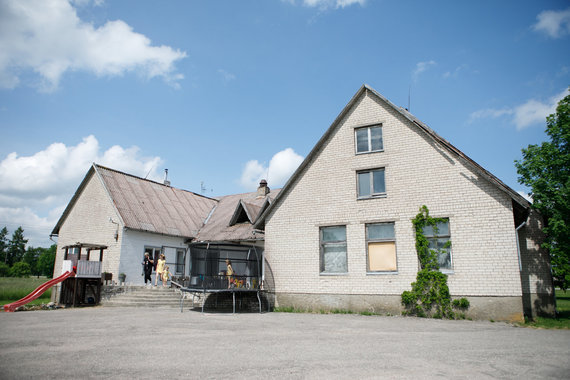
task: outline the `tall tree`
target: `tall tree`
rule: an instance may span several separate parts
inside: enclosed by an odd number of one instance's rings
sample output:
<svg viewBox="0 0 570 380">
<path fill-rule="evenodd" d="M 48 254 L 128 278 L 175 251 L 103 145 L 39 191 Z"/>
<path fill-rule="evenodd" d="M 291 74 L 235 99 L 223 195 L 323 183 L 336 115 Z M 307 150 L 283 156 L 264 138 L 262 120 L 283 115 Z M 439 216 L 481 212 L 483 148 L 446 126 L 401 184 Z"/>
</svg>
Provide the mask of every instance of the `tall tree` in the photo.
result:
<svg viewBox="0 0 570 380">
<path fill-rule="evenodd" d="M 7 265 L 7 255 L 8 239 L 7 241 L 8 231 L 5 225 L 0 232 L 0 262 L 2 262 Z"/>
<path fill-rule="evenodd" d="M 26 244 L 28 240 L 24 238 L 24 231 L 20 225 L 14 232 L 10 241 L 8 245 L 8 265 L 11 266 L 15 263 L 20 261 L 23 259 L 26 249 Z"/>
<path fill-rule="evenodd" d="M 40 256 L 44 251 L 46 249 L 39 247 L 36 248 L 32 247 L 28 247 L 23 257 L 23 262 L 25 262 L 29 265 L 32 276 L 33 275 L 39 276 L 41 274 L 38 268 L 38 261 Z"/>
<path fill-rule="evenodd" d="M 530 187 L 533 201 L 533 207 L 541 213 L 545 220 L 544 233 L 547 235 L 542 247 L 549 250 L 551 258 L 553 274 L 556 285 L 566 289 L 570 287 L 570 94 L 559 102 L 555 113 L 547 117 L 546 133 L 551 140 L 538 145 L 530 145 L 522 151 L 524 159 L 516 161 L 516 166 L 519 177 L 518 182 Z"/>
<path fill-rule="evenodd" d="M 37 268 L 40 273 L 41 274 L 47 277 L 52 277 L 54 268 L 56 254 L 56 250 L 57 246 L 54 244 L 47 249 L 43 249 L 43 253 L 40 256 L 37 264 Z"/>
</svg>

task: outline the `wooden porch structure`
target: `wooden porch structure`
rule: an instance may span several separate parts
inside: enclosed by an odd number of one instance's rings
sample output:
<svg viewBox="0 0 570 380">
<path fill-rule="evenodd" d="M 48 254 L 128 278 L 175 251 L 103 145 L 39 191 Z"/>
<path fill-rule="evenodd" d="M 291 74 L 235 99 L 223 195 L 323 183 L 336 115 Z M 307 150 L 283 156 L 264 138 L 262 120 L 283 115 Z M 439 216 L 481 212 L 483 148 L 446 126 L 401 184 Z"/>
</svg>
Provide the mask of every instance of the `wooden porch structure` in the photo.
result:
<svg viewBox="0 0 570 380">
<path fill-rule="evenodd" d="M 62 247 L 65 251 L 63 264 L 65 269 L 67 266 L 69 270 L 74 270 L 76 274 L 74 277 L 66 279 L 62 284 L 60 299 L 60 303 L 73 306 L 86 305 L 95 305 L 99 303 L 101 299 L 102 275 L 102 263 L 105 250 L 108 246 L 77 242 L 79 243 Z M 98 260 L 92 260 L 92 251 L 99 251 L 99 256 Z"/>
</svg>

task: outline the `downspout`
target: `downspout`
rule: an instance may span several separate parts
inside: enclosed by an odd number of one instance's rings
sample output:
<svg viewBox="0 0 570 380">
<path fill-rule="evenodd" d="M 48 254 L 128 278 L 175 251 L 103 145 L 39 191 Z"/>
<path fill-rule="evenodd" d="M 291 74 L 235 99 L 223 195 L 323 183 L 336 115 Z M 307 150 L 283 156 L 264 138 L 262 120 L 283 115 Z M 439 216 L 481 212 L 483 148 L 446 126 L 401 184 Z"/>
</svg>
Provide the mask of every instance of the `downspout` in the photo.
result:
<svg viewBox="0 0 570 380">
<path fill-rule="evenodd" d="M 518 233 L 520 229 L 526 225 L 526 221 L 524 221 L 517 227 L 516 227 L 515 231 L 517 247 L 517 251 L 519 264 L 519 271 L 522 272 L 522 265 L 520 247 L 519 237 Z"/>
</svg>

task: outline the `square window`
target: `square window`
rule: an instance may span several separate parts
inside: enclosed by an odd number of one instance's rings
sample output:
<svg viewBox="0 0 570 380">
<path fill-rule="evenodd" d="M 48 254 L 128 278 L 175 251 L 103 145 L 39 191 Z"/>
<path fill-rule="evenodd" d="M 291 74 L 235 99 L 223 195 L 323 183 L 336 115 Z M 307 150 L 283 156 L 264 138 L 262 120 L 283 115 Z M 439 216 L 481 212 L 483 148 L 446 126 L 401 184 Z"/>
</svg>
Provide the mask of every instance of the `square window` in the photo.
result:
<svg viewBox="0 0 570 380">
<path fill-rule="evenodd" d="M 429 249 L 437 251 L 437 261 L 440 269 L 448 270 L 452 270 L 452 254 L 450 244 L 450 235 L 449 220 L 447 219 L 436 224 L 436 229 L 432 226 L 425 226 L 423 229 L 423 233 L 429 242 Z"/>
<path fill-rule="evenodd" d="M 365 198 L 378 196 L 382 196 L 386 194 L 385 185 L 385 168 L 372 170 L 357 172 L 357 178 L 358 198 Z"/>
<path fill-rule="evenodd" d="M 394 224 L 393 222 L 390 223 L 382 223 L 366 224 L 367 256 L 367 272 L 393 272 L 397 271 L 396 249 L 395 241 Z"/>
<path fill-rule="evenodd" d="M 382 151 L 383 150 L 382 125 L 375 125 L 377 126 L 364 127 L 355 129 L 356 153 L 366 153 Z"/>
<path fill-rule="evenodd" d="M 320 227 L 320 244 L 321 248 L 320 261 L 320 273 L 329 274 L 348 273 L 347 264 L 346 226 L 333 226 L 329 227 Z"/>
</svg>

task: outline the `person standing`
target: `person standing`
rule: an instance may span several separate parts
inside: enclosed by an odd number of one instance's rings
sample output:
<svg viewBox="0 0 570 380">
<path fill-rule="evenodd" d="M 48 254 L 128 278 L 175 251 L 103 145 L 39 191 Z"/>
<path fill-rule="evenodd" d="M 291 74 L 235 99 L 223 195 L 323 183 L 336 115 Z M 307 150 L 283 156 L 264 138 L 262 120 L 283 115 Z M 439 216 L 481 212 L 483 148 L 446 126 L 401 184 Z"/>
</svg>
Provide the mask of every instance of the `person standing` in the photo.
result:
<svg viewBox="0 0 570 380">
<path fill-rule="evenodd" d="M 155 285 L 156 287 L 158 284 L 158 279 L 160 278 L 164 286 L 163 274 L 166 262 L 165 261 L 165 255 L 161 254 L 157 262 Z"/>
<path fill-rule="evenodd" d="M 225 260 L 227 268 L 226 273 L 226 274 L 228 282 L 228 290 L 231 286 L 231 284 L 233 279 L 234 271 L 230 260 L 228 259 Z"/>
<path fill-rule="evenodd" d="M 144 280 L 146 286 L 147 284 L 147 280 L 150 285 L 152 285 L 152 281 L 151 277 L 152 271 L 154 264 L 154 262 L 150 257 L 148 252 L 146 252 L 143 260 Z"/>
</svg>

